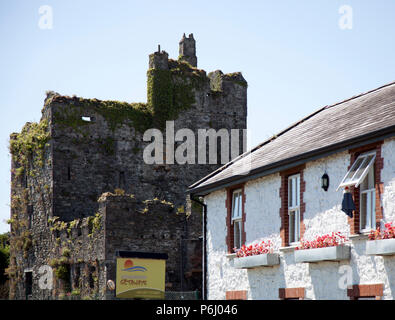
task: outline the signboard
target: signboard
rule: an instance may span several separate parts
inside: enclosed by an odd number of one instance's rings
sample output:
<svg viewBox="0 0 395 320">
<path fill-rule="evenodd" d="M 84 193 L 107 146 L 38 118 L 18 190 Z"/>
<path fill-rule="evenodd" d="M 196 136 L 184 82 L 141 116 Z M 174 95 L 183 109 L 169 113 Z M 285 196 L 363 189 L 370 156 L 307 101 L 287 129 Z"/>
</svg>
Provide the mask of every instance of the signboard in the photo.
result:
<svg viewBox="0 0 395 320">
<path fill-rule="evenodd" d="M 165 295 L 165 277 L 166 261 L 163 259 L 154 259 L 130 257 L 122 257 L 116 259 L 116 298 L 123 298 L 158 299 L 164 299 Z"/>
</svg>

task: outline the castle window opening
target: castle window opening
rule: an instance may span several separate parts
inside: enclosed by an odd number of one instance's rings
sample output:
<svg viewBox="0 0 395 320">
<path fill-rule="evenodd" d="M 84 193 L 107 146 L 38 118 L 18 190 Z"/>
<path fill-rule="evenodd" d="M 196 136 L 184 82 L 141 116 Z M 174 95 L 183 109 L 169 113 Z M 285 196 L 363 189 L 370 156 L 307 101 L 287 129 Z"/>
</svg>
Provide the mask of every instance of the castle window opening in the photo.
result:
<svg viewBox="0 0 395 320">
<path fill-rule="evenodd" d="M 92 121 L 91 117 L 87 116 L 82 116 L 82 118 L 81 119 L 86 122 L 91 122 Z"/>
</svg>

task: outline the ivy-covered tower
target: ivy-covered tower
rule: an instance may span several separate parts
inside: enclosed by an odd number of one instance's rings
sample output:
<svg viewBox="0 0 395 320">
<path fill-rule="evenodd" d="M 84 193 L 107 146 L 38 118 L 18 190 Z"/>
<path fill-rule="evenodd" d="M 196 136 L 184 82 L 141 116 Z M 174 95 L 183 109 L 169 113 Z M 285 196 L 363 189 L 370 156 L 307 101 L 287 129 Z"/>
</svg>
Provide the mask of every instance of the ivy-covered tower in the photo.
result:
<svg viewBox="0 0 395 320">
<path fill-rule="evenodd" d="M 21 299 L 29 296 L 40 299 L 57 298 L 71 291 L 77 296 L 112 299 L 114 295 L 106 286 L 107 280 L 115 280 L 115 253 L 120 250 L 168 253 L 166 287 L 170 291 L 185 291 L 199 289 L 201 284 L 199 269 L 200 258 L 201 212 L 195 206 L 192 215 L 184 192 L 190 184 L 218 168 L 222 164 L 197 164 L 198 151 L 195 163 L 178 164 L 167 161 L 169 156 L 164 151 L 162 163 L 149 164 L 144 162 L 144 150 L 152 142 L 142 139 L 147 129 L 156 128 L 163 132 L 164 148 L 172 144 L 174 151 L 180 143 L 170 136 L 179 129 L 188 128 L 197 135 L 198 129 L 245 129 L 247 112 L 247 84 L 240 72 L 225 74 L 218 70 L 209 73 L 197 68 L 195 41 L 192 35 L 180 41 L 180 56 L 178 60 L 170 59 L 165 51 L 160 50 L 150 55 L 147 76 L 147 102 L 132 103 L 64 96 L 54 92 L 47 92 L 40 123 L 27 123 L 20 133 L 11 133 L 10 150 L 12 157 L 11 188 L 11 265 L 8 271 L 12 284 L 11 297 Z M 55 270 L 53 286 L 49 288 L 40 288 L 41 266 L 50 266 Z M 166 134 L 166 121 L 174 121 L 170 131 Z"/>
</svg>

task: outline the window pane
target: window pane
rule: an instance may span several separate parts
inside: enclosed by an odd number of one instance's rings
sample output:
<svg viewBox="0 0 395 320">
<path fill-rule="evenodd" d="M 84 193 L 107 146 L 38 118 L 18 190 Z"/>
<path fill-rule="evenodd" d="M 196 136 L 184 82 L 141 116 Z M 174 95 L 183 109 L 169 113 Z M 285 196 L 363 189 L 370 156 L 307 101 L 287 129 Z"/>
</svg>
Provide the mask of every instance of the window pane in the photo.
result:
<svg viewBox="0 0 395 320">
<path fill-rule="evenodd" d="M 338 188 L 348 186 L 353 186 L 358 187 L 363 181 L 369 169 L 374 166 L 375 154 L 365 154 L 359 156 L 351 167 L 351 168 L 343 179 Z M 373 172 L 373 178 L 369 178 L 374 180 L 374 169 Z"/>
<path fill-rule="evenodd" d="M 365 229 L 366 229 L 366 225 L 367 219 L 366 220 L 367 210 L 367 194 L 365 193 L 361 193 L 360 198 L 360 225 L 362 230 Z"/>
<path fill-rule="evenodd" d="M 239 207 L 239 200 L 238 202 L 239 195 L 237 192 L 235 195 L 235 201 L 234 216 L 235 218 L 238 217 Z"/>
<path fill-rule="evenodd" d="M 346 180 L 345 178 L 344 183 L 350 182 L 358 169 L 362 163 L 365 159 L 363 156 L 363 158 L 359 157 L 354 163 L 351 168 L 351 169 L 347 175 Z"/>
<path fill-rule="evenodd" d="M 295 213 L 295 238 L 294 242 L 299 241 L 300 233 L 300 218 L 299 211 L 298 209 Z"/>
<path fill-rule="evenodd" d="M 374 165 L 372 165 L 369 170 L 369 171 L 368 175 L 366 179 L 367 181 L 368 189 L 372 189 L 375 188 L 375 184 L 374 169 Z"/>
<path fill-rule="evenodd" d="M 241 193 L 236 191 L 236 192 L 233 193 L 233 198 L 232 217 L 233 219 L 238 218 L 241 216 L 241 209 L 240 205 L 241 199 Z"/>
<path fill-rule="evenodd" d="M 367 200 L 366 207 L 366 224 L 365 228 L 370 228 L 371 224 L 371 208 L 372 210 L 371 201 L 371 195 L 370 193 L 366 193 L 366 202 Z"/>
<path fill-rule="evenodd" d="M 361 192 L 360 195 L 360 224 L 361 230 L 366 230 L 375 229 L 376 220 L 375 211 L 375 202 L 376 198 L 375 189 L 369 189 L 371 190 Z"/>
<path fill-rule="evenodd" d="M 296 196 L 295 194 L 296 202 L 296 206 L 299 206 L 300 204 L 300 176 L 297 176 L 296 181 Z"/>
<path fill-rule="evenodd" d="M 242 221 L 238 220 L 234 222 L 234 247 L 239 248 L 241 247 L 241 222 Z"/>
<path fill-rule="evenodd" d="M 237 214 L 238 212 L 238 217 L 241 217 L 242 215 L 242 193 L 239 193 L 238 200 L 239 204 L 238 205 L 238 209 Z"/>
<path fill-rule="evenodd" d="M 374 190 L 370 192 L 371 199 L 370 204 L 371 202 L 371 211 L 370 209 L 371 215 L 371 226 L 370 224 L 371 229 L 375 229 L 376 220 L 375 211 L 375 198 L 376 200 L 375 194 L 375 190 Z"/>
<path fill-rule="evenodd" d="M 289 241 L 290 243 L 295 242 L 295 231 L 294 233 L 295 227 L 295 216 L 294 212 L 290 212 L 292 213 L 289 213 L 289 226 L 288 230 L 289 234 Z"/>
<path fill-rule="evenodd" d="M 364 160 L 358 169 L 356 173 L 353 178 L 353 180 L 357 180 L 360 179 L 363 173 L 370 163 L 374 156 L 375 155 L 370 155 L 366 157 L 365 156 Z"/>
<path fill-rule="evenodd" d="M 301 176 L 297 175 L 288 178 L 288 205 L 290 208 L 294 208 L 298 206 L 299 206 L 300 190 L 300 177 Z"/>
</svg>

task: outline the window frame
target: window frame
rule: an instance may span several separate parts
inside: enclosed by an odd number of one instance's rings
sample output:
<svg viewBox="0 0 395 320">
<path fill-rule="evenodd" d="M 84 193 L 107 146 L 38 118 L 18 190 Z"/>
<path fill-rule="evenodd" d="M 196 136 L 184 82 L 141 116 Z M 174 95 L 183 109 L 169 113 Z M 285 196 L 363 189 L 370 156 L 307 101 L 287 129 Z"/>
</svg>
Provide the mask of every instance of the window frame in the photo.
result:
<svg viewBox="0 0 395 320">
<path fill-rule="evenodd" d="M 338 187 L 336 190 L 337 191 L 341 188 L 343 188 L 353 186 L 356 188 L 360 185 L 367 175 L 372 165 L 374 165 L 376 158 L 376 151 L 369 151 L 371 152 L 366 152 L 359 155 L 355 160 L 343 178 Z M 357 175 L 360 171 L 361 167 L 365 164 L 366 159 L 372 155 L 372 159 L 371 159 L 366 167 L 359 176 L 359 178 Z M 350 179 L 347 179 L 351 172 L 352 172 L 355 171 L 353 175 Z M 356 167 L 357 163 L 361 160 L 362 160 L 357 169 Z"/>
<path fill-rule="evenodd" d="M 299 173 L 288 176 L 288 179 L 287 177 L 288 189 L 287 209 L 288 215 L 288 244 L 293 245 L 299 243 L 300 239 L 300 197 L 300 190 L 301 184 L 300 186 L 301 177 L 300 173 Z M 291 219 L 293 222 L 293 227 L 291 232 Z"/>
<path fill-rule="evenodd" d="M 231 219 L 232 221 L 242 219 L 242 200 L 243 194 L 242 189 L 236 189 L 232 191 L 232 198 L 231 215 Z M 235 194 L 238 194 L 238 208 L 237 206 L 238 215 L 236 215 L 234 214 L 235 210 Z"/>
<path fill-rule="evenodd" d="M 375 177 L 375 173 L 374 162 L 373 167 L 371 166 L 368 172 L 365 177 L 361 182 L 361 185 L 365 179 L 369 179 L 370 172 L 373 176 L 373 187 L 363 190 L 360 187 L 359 194 L 359 215 L 360 213 L 359 224 L 360 222 L 359 228 L 360 232 L 364 233 L 365 232 L 369 232 L 372 230 L 376 229 L 376 194 Z M 362 206 L 363 200 L 363 194 L 366 194 L 366 212 L 363 212 Z M 362 226 L 363 221 L 365 221 L 365 227 Z M 368 208 L 371 208 L 369 213 Z"/>
<path fill-rule="evenodd" d="M 231 224 L 233 227 L 233 248 L 241 248 L 241 247 L 243 243 L 242 235 L 243 211 L 243 189 L 239 188 L 232 191 L 231 214 Z M 237 215 L 235 215 L 236 200 L 235 195 L 237 195 Z M 236 244 L 236 243 L 237 238 L 239 243 Z M 238 232 L 237 237 L 236 236 L 236 232 L 237 234 Z M 237 224 L 237 229 L 236 227 Z"/>
</svg>

